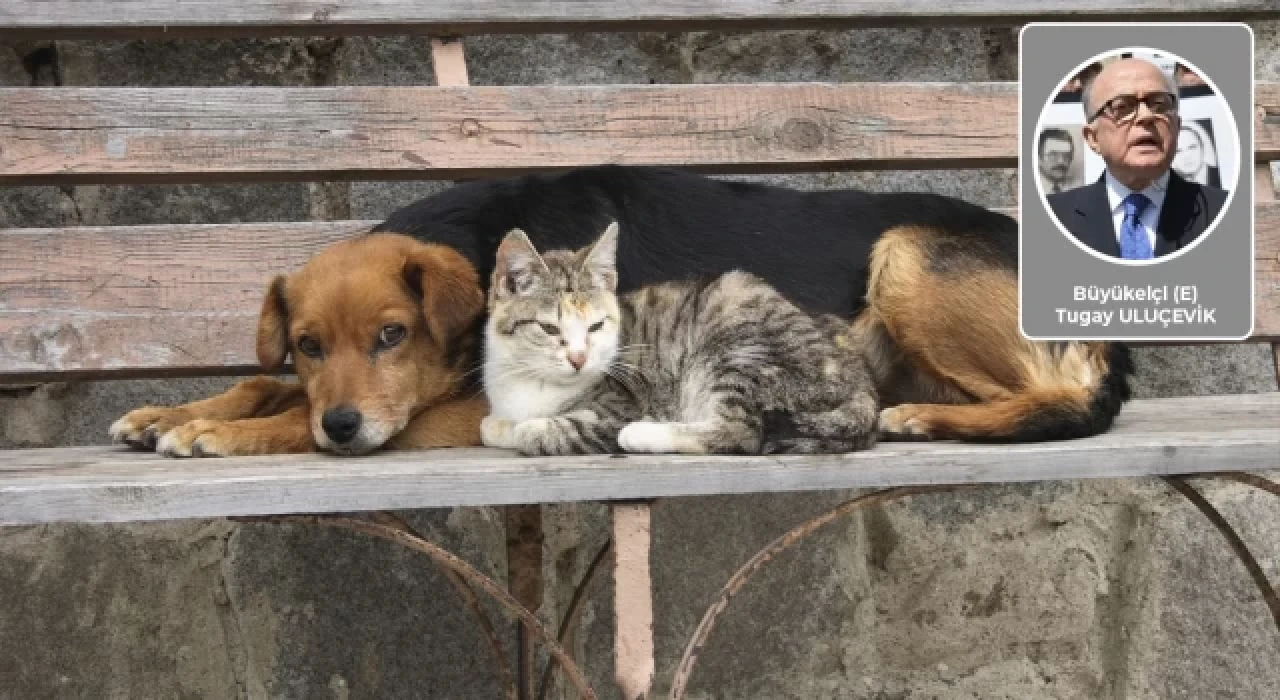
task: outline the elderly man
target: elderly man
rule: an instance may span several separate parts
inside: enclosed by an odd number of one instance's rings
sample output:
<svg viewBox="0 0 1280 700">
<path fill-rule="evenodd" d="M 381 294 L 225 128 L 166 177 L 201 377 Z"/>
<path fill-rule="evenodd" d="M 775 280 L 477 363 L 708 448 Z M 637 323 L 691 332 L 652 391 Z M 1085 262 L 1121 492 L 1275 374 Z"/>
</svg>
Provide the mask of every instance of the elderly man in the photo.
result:
<svg viewBox="0 0 1280 700">
<path fill-rule="evenodd" d="M 1181 124 L 1178 112 L 1178 91 L 1172 79 L 1149 61 L 1129 57 L 1109 64 L 1084 89 L 1082 99 L 1087 122 L 1082 131 L 1086 144 L 1106 162 L 1106 173 L 1092 184 L 1047 196 L 1054 214 L 1073 236 L 1101 254 L 1127 260 L 1152 260 L 1188 246 L 1210 226 L 1226 202 L 1226 191 L 1187 181 L 1171 170 Z"/>
</svg>

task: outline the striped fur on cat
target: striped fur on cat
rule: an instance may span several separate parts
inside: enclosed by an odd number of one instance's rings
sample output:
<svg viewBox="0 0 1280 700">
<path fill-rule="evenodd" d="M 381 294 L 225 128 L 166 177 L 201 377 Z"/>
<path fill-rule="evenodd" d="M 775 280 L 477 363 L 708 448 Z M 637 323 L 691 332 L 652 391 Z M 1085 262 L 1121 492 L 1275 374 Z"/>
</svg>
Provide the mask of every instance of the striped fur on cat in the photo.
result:
<svg viewBox="0 0 1280 700">
<path fill-rule="evenodd" d="M 485 445 L 518 449 L 523 454 L 553 455 L 626 452 L 743 454 L 791 452 L 845 452 L 866 448 L 874 442 L 877 401 L 869 373 L 844 321 L 807 315 L 758 278 L 743 272 L 730 272 L 708 280 L 657 284 L 618 297 L 615 261 L 619 226 L 614 222 L 595 243 L 580 250 L 539 253 L 521 230 L 511 230 L 499 247 L 490 291 L 484 369 L 485 389 L 492 409 L 481 428 Z"/>
</svg>

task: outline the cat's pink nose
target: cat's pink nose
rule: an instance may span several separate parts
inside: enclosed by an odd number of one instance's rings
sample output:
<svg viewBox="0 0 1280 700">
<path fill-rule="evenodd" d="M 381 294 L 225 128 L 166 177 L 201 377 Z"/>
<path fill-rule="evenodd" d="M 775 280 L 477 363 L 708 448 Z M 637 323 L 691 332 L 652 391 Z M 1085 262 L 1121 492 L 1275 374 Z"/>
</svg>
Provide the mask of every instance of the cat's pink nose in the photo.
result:
<svg viewBox="0 0 1280 700">
<path fill-rule="evenodd" d="M 587 358 L 585 352 L 569 352 L 566 357 L 575 370 L 580 370 L 585 364 Z"/>
</svg>

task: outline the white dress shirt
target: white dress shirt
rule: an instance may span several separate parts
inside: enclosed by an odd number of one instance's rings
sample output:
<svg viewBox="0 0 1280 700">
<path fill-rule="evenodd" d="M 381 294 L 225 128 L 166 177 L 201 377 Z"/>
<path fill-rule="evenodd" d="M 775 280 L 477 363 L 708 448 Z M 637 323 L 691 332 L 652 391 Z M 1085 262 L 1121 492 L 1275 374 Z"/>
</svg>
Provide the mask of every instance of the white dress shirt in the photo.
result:
<svg viewBox="0 0 1280 700">
<path fill-rule="evenodd" d="M 1140 192 L 1151 201 L 1139 218 L 1139 223 L 1147 235 L 1153 252 L 1155 251 L 1157 238 L 1157 227 L 1170 176 L 1167 170 L 1163 175 Z M 1133 190 L 1117 181 L 1108 170 L 1105 175 L 1106 188 L 1114 225 L 1114 233 L 1119 244 L 1125 215 L 1124 200 Z"/>
</svg>

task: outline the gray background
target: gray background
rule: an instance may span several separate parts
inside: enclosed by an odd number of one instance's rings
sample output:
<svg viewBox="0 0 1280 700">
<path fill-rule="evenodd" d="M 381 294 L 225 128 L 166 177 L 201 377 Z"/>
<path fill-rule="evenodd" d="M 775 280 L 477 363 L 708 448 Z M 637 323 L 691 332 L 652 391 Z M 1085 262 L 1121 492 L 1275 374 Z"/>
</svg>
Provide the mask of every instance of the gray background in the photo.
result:
<svg viewBox="0 0 1280 700">
<path fill-rule="evenodd" d="M 1021 66 L 1021 162 L 1027 164 L 1021 183 L 1022 288 L 1020 310 L 1024 334 L 1036 339 L 1244 338 L 1251 332 L 1253 320 L 1252 291 L 1253 158 L 1251 33 L 1246 25 L 1160 26 L 1088 26 L 1028 25 L 1023 32 Z M 1128 47 L 1144 47 L 1175 54 L 1192 63 L 1213 82 L 1226 100 L 1236 121 L 1241 152 L 1239 173 L 1234 183 L 1223 182 L 1223 189 L 1235 191 L 1222 218 L 1192 250 L 1154 264 L 1131 265 L 1098 258 L 1077 246 L 1057 224 L 1035 184 L 1035 140 L 1037 120 L 1057 86 L 1083 62 L 1100 53 Z M 1168 285 L 1171 297 L 1174 285 L 1197 285 L 1199 306 L 1216 309 L 1216 323 L 1169 325 L 1120 324 L 1118 310 L 1123 305 L 1073 301 L 1073 287 L 1077 285 L 1128 286 Z M 1058 322 L 1057 309 L 1118 311 L 1110 326 L 1081 327 Z M 1171 301 L 1157 306 L 1133 301 L 1123 307 L 1167 308 Z"/>
<path fill-rule="evenodd" d="M 702 653 L 690 700 L 1187 700 L 1271 698 L 1280 684 L 1280 637 L 1241 566 L 1194 509 L 1152 479 L 1030 484 L 914 498 L 833 523 L 762 571 L 736 598 Z M 57 525 L 0 529 L 0 697 L 4 700 L 277 700 L 490 700 L 499 696 L 485 646 L 446 581 L 421 557 L 387 544 L 328 530 L 236 524 L 217 520 L 127 525 Z M 842 31 L 722 32 L 480 37 L 466 41 L 471 78 L 477 85 L 785 81 L 1017 81 L 1017 30 L 968 28 Z M 0 43 L 0 85 L 395 85 L 431 83 L 430 49 L 425 38 Z M 354 183 L 0 188 L 0 227 L 378 218 L 449 183 Z M 654 697 L 666 697 L 673 665 L 708 603 L 729 574 L 773 538 L 852 492 L 662 500 L 653 515 L 658 677 Z M 0 387 L 0 447 L 100 444 L 117 415 L 144 402 L 190 400 L 228 385 L 224 378 Z M 1266 343 L 1136 349 L 1138 397 L 1276 391 L 1274 359 Z M 1016 170 L 844 173 L 763 179 L 815 189 L 843 186 L 942 192 L 996 208 L 1017 204 Z M 557 622 L 577 580 L 606 536 L 604 509 L 592 504 L 548 508 L 543 620 Z M 492 575 L 506 571 L 501 518 L 493 508 L 458 508 L 404 513 L 419 529 Z M 1241 530 L 1273 580 L 1280 579 L 1280 499 L 1224 484 L 1208 495 Z M 601 580 L 593 590 L 574 648 L 605 699 L 611 699 L 611 584 Z M 1257 78 L 1280 81 L 1280 22 L 1259 22 Z"/>
</svg>

